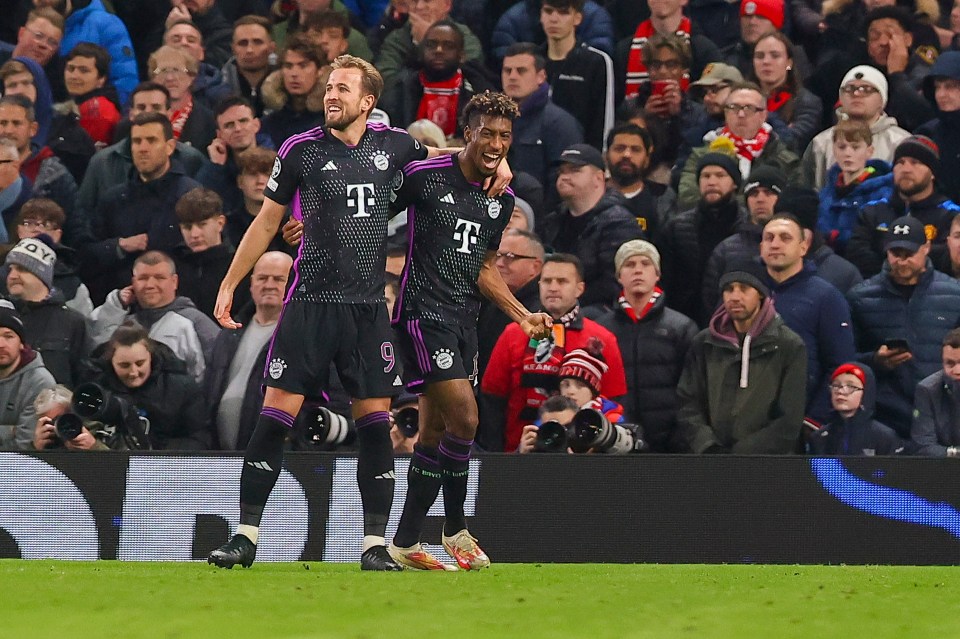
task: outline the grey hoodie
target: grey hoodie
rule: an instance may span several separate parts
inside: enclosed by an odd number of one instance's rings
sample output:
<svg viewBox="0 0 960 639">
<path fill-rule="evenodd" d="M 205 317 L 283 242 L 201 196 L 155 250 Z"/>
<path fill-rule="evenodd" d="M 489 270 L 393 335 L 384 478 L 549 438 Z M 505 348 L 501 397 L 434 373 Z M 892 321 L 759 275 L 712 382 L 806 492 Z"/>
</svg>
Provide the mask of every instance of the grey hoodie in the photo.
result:
<svg viewBox="0 0 960 639">
<path fill-rule="evenodd" d="M 9 376 L 0 380 L 0 449 L 33 450 L 32 444 L 37 416 L 34 407 L 34 401 L 41 390 L 55 387 L 56 383 L 51 373 L 45 368 L 41 355 L 24 345 L 21 355 L 21 362 L 17 369 Z"/>
</svg>

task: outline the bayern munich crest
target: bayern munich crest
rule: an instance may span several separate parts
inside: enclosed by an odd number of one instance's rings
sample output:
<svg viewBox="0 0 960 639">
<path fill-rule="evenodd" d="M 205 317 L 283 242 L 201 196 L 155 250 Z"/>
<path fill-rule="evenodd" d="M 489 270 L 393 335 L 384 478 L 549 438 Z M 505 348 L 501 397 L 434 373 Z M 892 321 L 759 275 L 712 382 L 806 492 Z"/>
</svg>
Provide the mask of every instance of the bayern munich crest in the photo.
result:
<svg viewBox="0 0 960 639">
<path fill-rule="evenodd" d="M 270 363 L 268 369 L 268 373 L 272 379 L 276 380 L 280 378 L 287 367 L 287 365 L 283 359 L 279 358 L 274 358 Z"/>
<path fill-rule="evenodd" d="M 374 158 L 373 162 L 375 167 L 379 170 L 384 171 L 389 168 L 389 161 L 388 157 L 384 154 L 378 153 Z"/>
<path fill-rule="evenodd" d="M 440 349 L 435 352 L 433 357 L 438 368 L 445 370 L 449 369 L 453 364 L 453 352 L 447 349 Z"/>
<path fill-rule="evenodd" d="M 487 210 L 488 214 L 491 219 L 497 219 L 501 212 L 502 208 L 501 204 L 497 201 L 492 201 L 487 205 Z"/>
</svg>

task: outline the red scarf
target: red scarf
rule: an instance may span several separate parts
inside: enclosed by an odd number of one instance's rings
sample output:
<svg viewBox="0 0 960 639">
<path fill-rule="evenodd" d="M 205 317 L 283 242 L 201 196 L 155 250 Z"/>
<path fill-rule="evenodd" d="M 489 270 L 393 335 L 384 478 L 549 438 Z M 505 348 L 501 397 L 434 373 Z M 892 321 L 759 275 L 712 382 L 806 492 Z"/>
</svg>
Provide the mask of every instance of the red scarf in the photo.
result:
<svg viewBox="0 0 960 639">
<path fill-rule="evenodd" d="M 721 130 L 720 135 L 729 138 L 734 144 L 738 155 L 752 162 L 762 154 L 764 148 L 770 137 L 771 127 L 766 121 L 753 139 L 746 140 L 732 133 L 726 125 Z"/>
<path fill-rule="evenodd" d="M 663 292 L 660 287 L 655 287 L 650 297 L 638 313 L 630 304 L 622 292 L 618 300 L 618 304 L 625 313 L 635 324 L 646 316 L 661 296 Z"/>
<path fill-rule="evenodd" d="M 182 131 L 192 112 L 193 104 L 192 95 L 188 95 L 185 105 L 180 109 L 174 111 L 171 117 L 172 126 L 175 139 L 179 140 Z"/>
<path fill-rule="evenodd" d="M 438 125 L 447 137 L 453 136 L 456 132 L 458 101 L 463 79 L 462 71 L 458 69 L 455 75 L 450 79 L 437 82 L 432 82 L 428 80 L 423 72 L 418 75 L 423 88 L 423 95 L 420 102 L 416 118 L 429 120 Z"/>
<path fill-rule="evenodd" d="M 768 96 L 767 103 L 767 110 L 770 112 L 776 112 L 785 105 L 793 98 L 793 94 L 788 91 L 782 90 L 773 92 Z"/>
<path fill-rule="evenodd" d="M 647 81 L 649 76 L 647 68 L 643 61 L 642 49 L 648 38 L 656 33 L 651 20 L 647 20 L 639 24 L 632 41 L 627 63 L 626 76 L 626 85 L 625 98 L 632 98 L 637 96 L 641 84 Z M 685 38 L 690 44 L 691 34 L 691 22 L 687 17 L 683 17 L 675 34 Z M 685 73 L 680 82 L 681 90 L 686 93 L 689 83 L 689 74 Z"/>
</svg>

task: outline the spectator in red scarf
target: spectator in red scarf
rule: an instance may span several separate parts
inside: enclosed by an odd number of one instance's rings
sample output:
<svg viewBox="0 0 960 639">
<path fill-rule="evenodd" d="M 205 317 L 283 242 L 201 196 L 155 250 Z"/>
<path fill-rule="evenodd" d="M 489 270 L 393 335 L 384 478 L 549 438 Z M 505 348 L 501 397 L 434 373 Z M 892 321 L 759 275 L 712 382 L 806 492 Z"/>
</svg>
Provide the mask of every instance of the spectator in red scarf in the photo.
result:
<svg viewBox="0 0 960 639">
<path fill-rule="evenodd" d="M 212 111 L 198 101 L 194 100 L 191 87 L 199 71 L 199 61 L 187 51 L 164 45 L 155 51 L 148 60 L 148 69 L 154 80 L 169 90 L 172 106 L 170 120 L 173 126 L 174 138 L 197 149 L 206 149 L 216 136 L 216 124 Z"/>
<path fill-rule="evenodd" d="M 495 84 L 477 61 L 465 60 L 463 33 L 453 20 L 443 19 L 430 26 L 417 48 L 417 65 L 403 68 L 386 83 L 379 105 L 390 117 L 393 124 L 404 128 L 416 120 L 425 119 L 437 124 L 447 138 L 461 136 L 460 113 L 472 96 L 485 90 L 495 90 Z"/>
<path fill-rule="evenodd" d="M 767 95 L 767 105 L 768 119 L 784 143 L 798 155 L 803 152 L 815 134 L 819 132 L 823 108 L 820 100 L 803 86 L 803 79 L 795 66 L 794 55 L 794 46 L 789 38 L 779 31 L 772 31 L 760 37 L 753 47 L 753 78 Z"/>
</svg>

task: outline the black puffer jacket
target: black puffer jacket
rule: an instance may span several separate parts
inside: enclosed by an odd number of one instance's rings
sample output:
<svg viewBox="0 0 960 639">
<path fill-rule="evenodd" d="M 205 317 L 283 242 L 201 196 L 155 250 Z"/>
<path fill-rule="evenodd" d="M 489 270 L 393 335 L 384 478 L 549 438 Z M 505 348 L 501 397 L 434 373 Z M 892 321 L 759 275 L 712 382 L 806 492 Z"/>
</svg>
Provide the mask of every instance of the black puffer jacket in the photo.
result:
<svg viewBox="0 0 960 639">
<path fill-rule="evenodd" d="M 628 391 L 623 403 L 627 419 L 641 424 L 652 452 L 669 453 L 690 452 L 676 431 L 676 418 L 679 405 L 676 390 L 688 349 L 699 329 L 691 319 L 667 307 L 665 303 L 665 295 L 661 294 L 645 317 L 635 321 L 621 308 L 608 311 L 595 320 L 616 336 L 623 359 Z"/>
<path fill-rule="evenodd" d="M 617 298 L 620 290 L 614 271 L 614 255 L 623 242 L 644 237 L 634 215 L 628 210 L 624 197 L 614 189 L 608 188 L 595 206 L 577 219 L 570 215 L 566 204 L 546 218 L 542 236 L 545 244 L 559 251 L 575 254 L 582 261 L 586 289 L 580 300 L 581 306 L 610 303 Z M 582 221 L 584 226 L 576 238 L 570 229 L 571 225 Z"/>
<path fill-rule="evenodd" d="M 55 289 L 45 300 L 38 302 L 14 300 L 14 304 L 24 323 L 24 341 L 43 356 L 44 365 L 59 383 L 73 389 L 86 371 L 84 367 L 88 350 L 86 324 L 83 316 L 65 306 L 63 295 Z"/>
<path fill-rule="evenodd" d="M 206 450 L 211 448 L 211 432 L 200 386 L 195 382 L 182 361 L 176 358 L 168 348 L 154 341 L 150 376 L 142 386 L 132 389 L 126 387 L 115 375 L 109 362 L 102 362 L 102 372 L 93 380 L 118 396 L 134 404 L 142 417 L 146 417 L 150 423 L 149 438 L 154 449 Z"/>
</svg>

